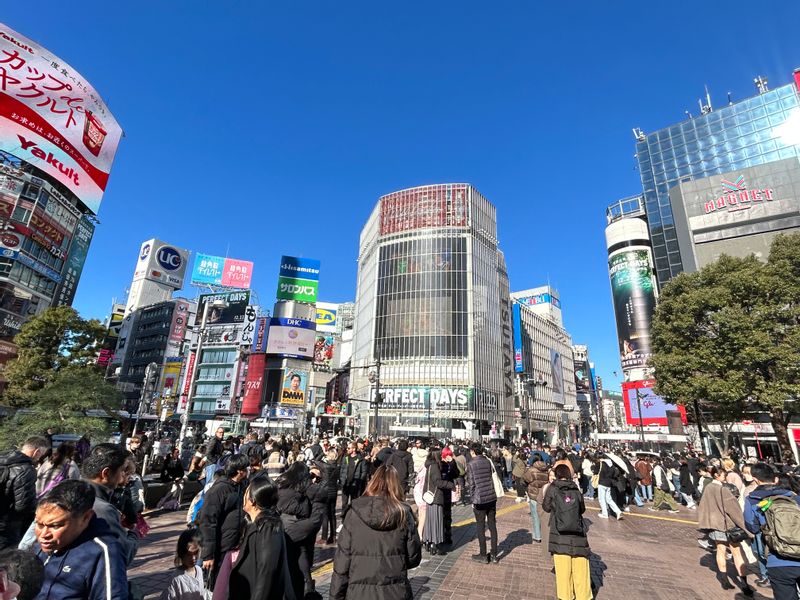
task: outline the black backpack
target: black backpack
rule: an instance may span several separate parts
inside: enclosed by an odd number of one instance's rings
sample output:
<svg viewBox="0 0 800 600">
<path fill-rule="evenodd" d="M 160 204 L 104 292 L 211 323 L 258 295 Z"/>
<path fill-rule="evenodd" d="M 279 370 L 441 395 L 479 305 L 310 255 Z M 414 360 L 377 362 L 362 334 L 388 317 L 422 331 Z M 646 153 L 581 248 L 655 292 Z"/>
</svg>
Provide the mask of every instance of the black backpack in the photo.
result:
<svg viewBox="0 0 800 600">
<path fill-rule="evenodd" d="M 565 489 L 555 486 L 553 502 L 551 510 L 553 517 L 553 525 L 555 529 L 559 534 L 570 535 L 584 535 L 584 524 L 581 512 L 581 491 L 574 487 L 570 487 Z"/>
</svg>

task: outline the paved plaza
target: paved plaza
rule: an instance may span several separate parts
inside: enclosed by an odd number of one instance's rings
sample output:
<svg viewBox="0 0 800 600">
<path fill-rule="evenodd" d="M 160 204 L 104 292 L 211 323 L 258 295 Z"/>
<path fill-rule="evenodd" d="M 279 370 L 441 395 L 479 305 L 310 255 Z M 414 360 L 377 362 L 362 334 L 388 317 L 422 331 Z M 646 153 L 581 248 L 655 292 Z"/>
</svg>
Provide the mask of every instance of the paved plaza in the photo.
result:
<svg viewBox="0 0 800 600">
<path fill-rule="evenodd" d="M 713 573 L 714 556 L 698 546 L 693 512 L 685 509 L 675 516 L 633 507 L 622 521 L 598 519 L 597 502 L 588 501 L 586 517 L 592 551 L 592 576 L 599 589 L 596 597 L 601 600 L 734 600 L 745 597 L 739 591 L 721 591 Z M 554 575 L 549 571 L 552 565 L 541 544 L 532 544 L 530 517 L 527 503 L 516 504 L 510 494 L 498 504 L 498 532 L 500 544 L 500 564 L 480 564 L 471 560 L 470 555 L 478 552 L 471 507 L 454 507 L 453 549 L 444 556 L 431 557 L 425 552 L 421 566 L 409 573 L 416 600 L 516 600 L 531 599 L 556 600 Z M 172 576 L 171 565 L 177 536 L 184 526 L 185 510 L 154 515 L 149 520 L 153 528 L 137 555 L 129 576 L 145 593 L 148 600 L 158 597 Z M 334 548 L 317 548 L 314 574 L 318 591 L 327 599 Z M 772 599 L 771 590 L 757 589 L 755 598 Z"/>
</svg>

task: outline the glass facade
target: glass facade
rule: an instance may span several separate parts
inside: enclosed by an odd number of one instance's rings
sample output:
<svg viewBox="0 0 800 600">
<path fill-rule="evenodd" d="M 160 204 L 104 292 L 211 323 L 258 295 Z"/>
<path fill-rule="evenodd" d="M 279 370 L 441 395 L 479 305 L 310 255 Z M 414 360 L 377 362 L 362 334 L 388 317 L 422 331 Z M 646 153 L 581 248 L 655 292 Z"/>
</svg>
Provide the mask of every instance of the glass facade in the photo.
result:
<svg viewBox="0 0 800 600">
<path fill-rule="evenodd" d="M 432 237 L 399 241 L 380 247 L 377 288 L 376 355 L 384 359 L 438 357 L 455 357 L 462 358 L 467 356 L 467 277 L 466 240 L 462 237 Z"/>
<path fill-rule="evenodd" d="M 775 89 L 644 136 L 635 144 L 658 279 L 660 286 L 685 269 L 681 259 L 669 194 L 669 190 L 680 183 L 788 158 L 798 158 L 800 149 L 782 128 L 790 117 L 794 120 L 800 111 L 797 88 L 793 83 Z"/>
</svg>

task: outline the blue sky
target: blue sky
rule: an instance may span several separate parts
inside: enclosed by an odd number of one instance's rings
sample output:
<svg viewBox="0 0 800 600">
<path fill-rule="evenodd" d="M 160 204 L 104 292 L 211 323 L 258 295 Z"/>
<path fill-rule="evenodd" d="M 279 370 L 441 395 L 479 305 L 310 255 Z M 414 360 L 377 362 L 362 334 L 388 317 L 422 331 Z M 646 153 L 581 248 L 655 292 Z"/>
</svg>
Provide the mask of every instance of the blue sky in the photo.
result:
<svg viewBox="0 0 800 600">
<path fill-rule="evenodd" d="M 106 100 L 125 131 L 99 215 L 100 220 L 74 305 L 85 316 L 103 318 L 113 298 L 124 299 L 141 241 L 153 236 L 193 250 L 255 261 L 254 288 L 265 306 L 273 302 L 280 254 L 321 258 L 320 298 L 329 302 L 354 299 L 358 233 L 379 195 L 405 187 L 440 182 L 471 182 L 497 207 L 499 238 L 507 259 L 513 290 L 551 282 L 560 292 L 566 325 L 576 343 L 586 343 L 606 387 L 617 388 L 618 355 L 604 244 L 605 205 L 641 189 L 635 165 L 632 126 L 652 131 L 684 119 L 684 109 L 695 113 L 706 84 L 716 105 L 755 94 L 752 77 L 764 74 L 773 86 L 787 83 L 800 61 L 800 3 L 739 1 L 694 3 L 598 2 L 557 3 L 528 1 L 490 3 L 469 1 L 409 2 L 103 2 L 18 4 L 0 20 L 53 51 L 87 77 Z"/>
</svg>

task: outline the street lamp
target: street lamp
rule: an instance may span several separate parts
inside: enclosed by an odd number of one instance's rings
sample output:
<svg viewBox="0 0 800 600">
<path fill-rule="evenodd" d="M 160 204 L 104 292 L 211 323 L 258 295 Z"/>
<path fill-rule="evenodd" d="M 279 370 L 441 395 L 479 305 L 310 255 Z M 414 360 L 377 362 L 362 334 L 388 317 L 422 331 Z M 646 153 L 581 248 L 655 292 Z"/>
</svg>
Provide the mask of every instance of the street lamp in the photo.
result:
<svg viewBox="0 0 800 600">
<path fill-rule="evenodd" d="M 377 439 L 378 431 L 378 411 L 381 400 L 380 391 L 380 371 L 381 363 L 379 359 L 376 359 L 375 363 L 370 365 L 365 365 L 364 368 L 375 368 L 375 370 L 368 373 L 367 377 L 370 382 L 375 384 L 375 394 L 373 399 L 374 409 L 374 419 L 373 434 Z"/>
<path fill-rule="evenodd" d="M 188 416 L 191 400 L 196 387 L 196 376 L 201 358 L 202 349 L 207 329 L 206 330 L 209 308 L 217 308 L 221 309 L 227 307 L 228 303 L 222 299 L 218 299 L 211 302 L 206 302 L 204 307 L 195 358 L 192 370 L 189 374 L 190 379 L 188 392 L 186 409 L 182 416 L 182 425 L 179 437 L 178 447 L 182 447 L 183 441 L 185 437 L 189 419 Z"/>
</svg>

